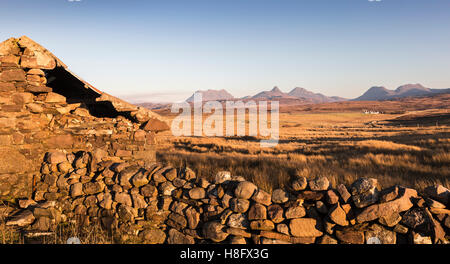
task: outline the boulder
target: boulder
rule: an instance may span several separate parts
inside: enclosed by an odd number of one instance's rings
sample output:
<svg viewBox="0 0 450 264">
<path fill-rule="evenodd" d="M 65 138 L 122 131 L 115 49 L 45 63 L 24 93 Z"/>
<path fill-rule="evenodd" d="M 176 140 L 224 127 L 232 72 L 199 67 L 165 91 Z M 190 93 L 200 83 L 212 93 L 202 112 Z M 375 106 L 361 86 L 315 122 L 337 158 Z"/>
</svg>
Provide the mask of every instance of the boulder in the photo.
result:
<svg viewBox="0 0 450 264">
<path fill-rule="evenodd" d="M 277 224 L 276 229 L 278 232 L 286 235 L 290 235 L 289 228 L 286 224 L 284 224 L 280 223 L 282 224 Z"/>
<path fill-rule="evenodd" d="M 263 205 L 267 206 L 271 205 L 272 202 L 271 201 L 272 198 L 270 194 L 260 189 L 257 189 L 252 197 L 253 198 L 251 199 L 257 203 L 263 204 Z"/>
<path fill-rule="evenodd" d="M 185 213 L 189 229 L 196 229 L 200 221 L 200 214 L 194 207 L 190 207 L 186 209 Z"/>
<path fill-rule="evenodd" d="M 83 184 L 78 182 L 79 183 L 74 183 L 70 188 L 70 194 L 72 198 L 74 198 L 83 195 Z"/>
<path fill-rule="evenodd" d="M 158 188 L 160 194 L 167 196 L 173 195 L 172 194 L 176 189 L 176 187 L 170 182 L 164 182 L 160 184 Z"/>
<path fill-rule="evenodd" d="M 220 224 L 220 223 L 215 221 L 211 221 L 204 224 L 202 229 L 204 237 L 213 241 L 214 242 L 221 242 L 225 240 L 228 236 L 228 233 L 224 232 L 224 225 Z"/>
<path fill-rule="evenodd" d="M 268 220 L 256 220 L 250 222 L 250 229 L 252 230 L 269 231 L 274 229 L 275 227 L 274 223 L 272 221 Z"/>
<path fill-rule="evenodd" d="M 380 197 L 379 201 L 382 203 L 391 201 L 397 198 L 399 193 L 399 186 L 393 186 L 393 187 L 386 189 L 382 190 L 380 193 Z"/>
<path fill-rule="evenodd" d="M 64 162 L 67 162 L 67 157 L 65 153 L 60 151 L 55 151 L 51 152 L 47 152 L 45 160 L 50 164 L 56 164 Z"/>
<path fill-rule="evenodd" d="M 131 182 L 134 187 L 138 187 L 138 188 L 147 184 L 148 184 L 149 181 L 146 174 L 143 170 L 139 170 L 137 173 L 132 176 L 131 181 Z"/>
<path fill-rule="evenodd" d="M 346 213 L 339 204 L 335 204 L 330 210 L 329 215 L 328 215 L 331 220 L 338 225 L 343 226 L 348 226 L 349 224 Z"/>
<path fill-rule="evenodd" d="M 83 192 L 87 195 L 96 194 L 101 192 L 104 190 L 105 184 L 102 182 L 89 182 L 83 184 Z"/>
<path fill-rule="evenodd" d="M 194 171 L 188 167 L 183 168 L 180 172 L 180 177 L 188 181 L 196 178 L 196 175 Z"/>
<path fill-rule="evenodd" d="M 428 216 L 424 208 L 413 208 L 405 213 L 402 218 L 402 224 L 406 225 L 408 227 L 421 232 L 427 233 L 431 231 L 431 220 Z"/>
<path fill-rule="evenodd" d="M 167 243 L 170 244 L 195 244 L 195 242 L 194 238 L 188 235 L 186 235 L 177 230 L 172 228 L 172 229 L 169 230 L 168 234 Z"/>
<path fill-rule="evenodd" d="M 163 131 L 169 130 L 170 128 L 166 123 L 160 120 L 155 118 L 151 118 L 143 125 L 142 129 L 146 131 L 150 131 L 156 133 Z"/>
<path fill-rule="evenodd" d="M 382 226 L 375 224 L 373 224 L 369 229 L 368 231 L 365 231 L 365 234 L 366 244 L 368 244 L 372 241 L 380 242 L 380 244 L 396 244 L 396 233 L 387 229 L 382 227 Z"/>
<path fill-rule="evenodd" d="M 26 77 L 25 72 L 21 69 L 13 69 L 9 70 L 5 70 L 1 72 L 0 73 L 0 83 L 1 81 L 6 82 L 11 82 L 15 81 L 22 82 L 26 81 Z"/>
<path fill-rule="evenodd" d="M 283 208 L 279 205 L 277 204 L 273 204 L 268 207 L 268 215 L 269 219 L 273 221 L 275 223 L 279 223 L 283 221 L 284 219 L 284 212 Z"/>
<path fill-rule="evenodd" d="M 162 244 L 164 243 L 166 239 L 166 235 L 164 231 L 163 231 L 159 229 L 154 228 L 150 229 L 144 229 L 139 235 L 144 241 L 145 239 L 145 243 L 152 244 Z"/>
<path fill-rule="evenodd" d="M 378 219 L 379 223 L 385 226 L 389 227 L 393 227 L 397 225 L 401 220 L 402 218 L 398 212 L 392 212 L 394 213 L 384 216 L 383 216 Z"/>
<path fill-rule="evenodd" d="M 6 225 L 9 226 L 15 226 L 24 227 L 30 225 L 35 221 L 35 217 L 31 211 L 29 210 L 25 210 L 23 211 L 17 215 L 16 215 L 6 222 Z"/>
<path fill-rule="evenodd" d="M 236 214 L 232 214 L 228 217 L 227 222 L 227 226 L 231 227 L 232 228 L 247 229 L 249 226 L 249 222 L 245 214 L 241 214 L 240 213 Z"/>
<path fill-rule="evenodd" d="M 345 244 L 364 244 L 365 241 L 364 232 L 360 230 L 356 230 L 350 229 L 346 229 L 340 230 L 336 230 L 336 236 L 338 240 Z"/>
<path fill-rule="evenodd" d="M 129 166 L 127 167 L 121 171 L 119 173 L 117 177 L 121 186 L 129 187 L 131 188 L 132 187 L 131 178 L 136 174 L 137 174 L 140 169 L 138 166 Z M 81 162 L 81 164 L 84 164 L 84 162 Z"/>
<path fill-rule="evenodd" d="M 238 184 L 235 190 L 235 194 L 236 198 L 242 199 L 246 199 L 247 200 L 251 198 L 257 189 L 256 185 L 248 181 L 243 181 Z"/>
<path fill-rule="evenodd" d="M 48 92 L 45 101 L 47 103 L 66 103 L 66 97 L 65 97 L 61 95 L 56 93 L 50 92 L 49 94 Z"/>
<path fill-rule="evenodd" d="M 215 184 L 221 184 L 223 183 L 231 180 L 231 173 L 228 171 L 220 171 L 216 173 L 214 181 Z"/>
<path fill-rule="evenodd" d="M 248 200 L 234 198 L 230 200 L 230 209 L 235 212 L 240 213 L 244 213 L 249 209 L 250 203 Z"/>
<path fill-rule="evenodd" d="M 296 237 L 318 237 L 323 235 L 320 224 L 316 219 L 312 218 L 300 218 L 298 219 L 292 219 L 289 223 L 290 230 L 292 235 Z"/>
<path fill-rule="evenodd" d="M 302 191 L 301 193 L 297 195 L 297 199 L 299 199 L 307 201 L 317 201 L 322 199 L 324 195 L 324 194 L 320 192 L 310 191 Z"/>
<path fill-rule="evenodd" d="M 372 178 L 361 178 L 357 180 L 352 184 L 351 192 L 353 201 L 356 207 L 363 208 L 373 204 L 377 202 L 379 197 L 379 192 L 377 188 L 378 183 L 376 179 Z"/>
<path fill-rule="evenodd" d="M 339 197 L 334 190 L 328 190 L 326 194 L 327 202 L 328 204 L 332 204 L 333 205 L 338 203 L 339 201 Z"/>
<path fill-rule="evenodd" d="M 305 190 L 308 184 L 307 181 L 306 177 L 298 177 L 292 181 L 291 186 L 294 191 L 298 191 Z"/>
<path fill-rule="evenodd" d="M 306 215 L 306 211 L 304 207 L 302 206 L 292 206 L 288 208 L 287 207 L 285 214 L 286 219 L 291 219 L 304 217 Z"/>
<path fill-rule="evenodd" d="M 114 196 L 114 202 L 118 202 L 117 203 L 126 205 L 131 207 L 132 205 L 132 201 L 131 197 L 128 193 L 122 192 L 120 193 L 116 193 Z"/>
<path fill-rule="evenodd" d="M 262 220 L 267 218 L 267 211 L 266 207 L 258 203 L 256 203 L 252 205 L 248 213 L 248 219 L 251 220 Z"/>
<path fill-rule="evenodd" d="M 289 196 L 288 193 L 281 189 L 277 189 L 273 191 L 272 196 L 272 202 L 275 203 L 279 204 L 287 202 L 289 200 Z"/>
<path fill-rule="evenodd" d="M 328 179 L 326 177 L 320 176 L 322 177 L 317 177 L 309 181 L 309 188 L 313 191 L 324 191 L 329 189 L 330 188 L 330 184 Z"/>
<path fill-rule="evenodd" d="M 139 209 L 143 209 L 147 207 L 148 205 L 143 196 L 142 196 L 138 194 L 133 194 L 131 195 L 133 206 L 134 208 Z"/>
<path fill-rule="evenodd" d="M 400 193 L 401 191 L 400 197 L 392 201 L 384 203 L 371 205 L 358 214 L 357 219 L 358 222 L 361 223 L 374 220 L 382 217 L 386 217 L 394 213 L 398 213 L 409 210 L 413 205 L 413 199 L 417 197 L 417 191 L 411 189 L 405 188 L 401 188 Z"/>
<path fill-rule="evenodd" d="M 189 197 L 192 199 L 197 200 L 205 198 L 205 193 L 206 195 L 205 189 L 198 187 L 192 188 L 194 189 L 189 190 Z"/>
</svg>

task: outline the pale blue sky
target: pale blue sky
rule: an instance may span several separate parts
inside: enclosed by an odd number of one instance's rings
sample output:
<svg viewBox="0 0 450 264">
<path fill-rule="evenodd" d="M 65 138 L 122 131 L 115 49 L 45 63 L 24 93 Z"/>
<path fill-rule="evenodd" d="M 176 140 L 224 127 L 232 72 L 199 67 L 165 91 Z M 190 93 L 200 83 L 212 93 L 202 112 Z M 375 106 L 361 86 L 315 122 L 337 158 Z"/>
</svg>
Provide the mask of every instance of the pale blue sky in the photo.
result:
<svg viewBox="0 0 450 264">
<path fill-rule="evenodd" d="M 276 85 L 286 93 L 296 86 L 322 93 L 352 98 L 359 96 L 370 87 L 376 85 L 393 89 L 405 83 L 420 83 L 431 88 L 450 88 L 450 0 L 383 0 L 379 2 L 364 0 L 159 0 L 141 1 L 85 0 L 74 2 L 66 0 L 0 0 L 2 19 L 0 27 L 0 39 L 27 35 L 50 50 L 79 75 L 102 91 L 134 101 L 171 101 L 184 100 L 196 90 L 225 89 L 235 96 L 253 95 Z"/>
</svg>

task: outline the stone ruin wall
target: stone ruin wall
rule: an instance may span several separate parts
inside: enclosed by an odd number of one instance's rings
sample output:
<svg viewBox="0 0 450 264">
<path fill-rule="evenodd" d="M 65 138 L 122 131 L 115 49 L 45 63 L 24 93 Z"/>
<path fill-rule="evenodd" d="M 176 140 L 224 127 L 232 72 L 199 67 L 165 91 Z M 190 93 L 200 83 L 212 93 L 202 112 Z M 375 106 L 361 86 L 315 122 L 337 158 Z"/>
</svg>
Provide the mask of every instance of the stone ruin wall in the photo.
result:
<svg viewBox="0 0 450 264">
<path fill-rule="evenodd" d="M 93 160 L 135 161 L 143 165 L 155 161 L 154 133 L 143 127 L 147 119 L 140 109 L 134 112 L 120 112 L 109 102 L 97 102 L 95 97 L 99 97 L 96 90 L 90 89 L 81 81 L 72 76 L 58 59 L 28 38 L 10 39 L 0 44 L 0 199 L 31 197 L 34 183 L 40 174 L 40 165 L 47 151 L 59 149 L 69 153 L 82 150 L 91 152 Z M 72 96 L 65 96 L 60 93 L 67 93 Z"/>
<path fill-rule="evenodd" d="M 119 234 L 122 242 L 161 244 L 228 243 L 235 244 L 363 244 L 367 243 L 396 244 L 435 244 L 448 243 L 450 226 L 449 205 L 450 191 L 442 186 L 432 186 L 426 189 L 424 194 L 418 194 L 416 190 L 400 186 L 395 186 L 382 190 L 374 178 L 361 178 L 348 187 L 341 184 L 333 188 L 325 176 L 307 180 L 303 177 L 294 179 L 288 189 L 275 189 L 271 194 L 239 176 L 233 176 L 228 172 L 218 172 L 213 183 L 198 177 L 188 168 L 178 169 L 156 163 L 144 167 L 126 162 L 105 161 L 94 163 L 89 152 L 67 153 L 56 151 L 47 154 L 41 168 L 41 176 L 36 184 L 32 199 L 23 199 L 18 201 L 20 209 L 8 219 L 7 225 L 16 226 L 24 230 L 41 232 L 54 231 L 58 224 L 70 221 L 82 226 L 98 224 L 106 230 Z"/>
</svg>

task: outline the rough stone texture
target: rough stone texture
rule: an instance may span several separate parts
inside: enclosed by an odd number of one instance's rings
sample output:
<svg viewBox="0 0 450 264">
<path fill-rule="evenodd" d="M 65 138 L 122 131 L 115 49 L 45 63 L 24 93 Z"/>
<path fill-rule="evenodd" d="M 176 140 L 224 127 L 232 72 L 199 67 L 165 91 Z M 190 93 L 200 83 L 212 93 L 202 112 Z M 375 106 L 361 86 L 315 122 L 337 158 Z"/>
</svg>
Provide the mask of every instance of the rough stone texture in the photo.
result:
<svg viewBox="0 0 450 264">
<path fill-rule="evenodd" d="M 250 203 L 248 200 L 234 198 L 230 200 L 230 209 L 235 212 L 240 213 L 244 213 L 249 209 Z"/>
<path fill-rule="evenodd" d="M 370 230 L 366 231 L 365 234 L 366 243 L 368 244 L 372 241 L 380 242 L 380 244 L 396 244 L 396 236 L 395 232 L 389 230 L 379 225 L 373 224 L 370 228 Z"/>
<path fill-rule="evenodd" d="M 0 197 L 23 198 L 31 197 L 33 177 L 41 172 L 41 163 L 46 152 L 50 151 L 49 164 L 58 164 L 67 161 L 63 153 L 77 152 L 81 150 L 98 153 L 101 148 L 104 155 L 96 155 L 95 163 L 110 160 L 116 162 L 131 161 L 145 165 L 155 161 L 155 131 L 148 132 L 141 129 L 142 125 L 152 118 L 161 119 L 158 115 L 144 109 L 140 110 L 140 119 L 133 118 L 138 111 L 137 107 L 101 92 L 70 72 L 67 66 L 47 50 L 24 35 L 19 38 L 12 38 L 0 44 L 0 106 Z M 75 103 L 71 103 L 79 94 L 82 101 Z M 61 172 L 66 168 L 70 168 L 66 165 L 57 165 Z M 55 81 L 47 85 L 47 77 Z M 135 133 L 141 133 L 140 137 L 134 138 Z"/>
<path fill-rule="evenodd" d="M 250 209 L 248 213 L 248 219 L 251 220 L 262 220 L 267 218 L 267 211 L 266 207 L 258 203 L 255 203 Z"/>
<path fill-rule="evenodd" d="M 328 190 L 326 194 L 327 198 L 327 203 L 329 204 L 333 204 L 333 205 L 338 203 L 339 201 L 339 196 L 335 193 L 336 192 L 332 190 Z"/>
<path fill-rule="evenodd" d="M 312 191 L 322 191 L 327 190 L 330 188 L 330 184 L 328 179 L 325 177 L 318 177 L 309 181 L 309 186 Z"/>
<path fill-rule="evenodd" d="M 378 183 L 376 179 L 370 178 L 361 178 L 352 184 L 351 192 L 354 204 L 359 208 L 362 208 L 377 202 L 379 197 L 379 192 L 377 188 Z"/>
<path fill-rule="evenodd" d="M 337 204 L 332 208 L 330 209 L 329 216 L 332 221 L 337 224 L 341 226 L 348 226 L 349 224 L 348 220 L 347 222 L 347 217 L 346 213 L 339 204 Z"/>
<path fill-rule="evenodd" d="M 190 190 L 189 191 L 189 195 L 191 199 L 195 199 L 196 200 L 205 198 L 205 189 L 197 187 Z"/>
<path fill-rule="evenodd" d="M 250 223 L 250 229 L 255 230 L 269 231 L 274 229 L 275 227 L 274 222 L 273 222 L 269 220 L 255 220 Z"/>
<path fill-rule="evenodd" d="M 258 189 L 254 194 L 252 198 L 252 200 L 256 202 L 264 205 L 267 206 L 271 205 L 271 195 L 264 191 L 260 189 Z"/>
<path fill-rule="evenodd" d="M 210 239 L 214 242 L 219 242 L 223 241 L 228 237 L 228 233 L 224 232 L 224 226 L 221 224 L 217 222 L 209 222 L 204 224 L 203 229 L 203 234 L 206 239 Z"/>
<path fill-rule="evenodd" d="M 257 188 L 253 183 L 247 181 L 243 181 L 238 184 L 235 190 L 235 196 L 240 199 L 250 199 L 253 195 Z"/>
<path fill-rule="evenodd" d="M 316 243 L 325 244 L 348 243 L 388 244 L 405 242 L 404 238 L 399 240 L 397 235 L 410 238 L 409 243 L 448 243 L 446 235 L 449 223 L 449 211 L 436 201 L 429 198 L 421 199 L 415 190 L 397 186 L 396 196 L 390 195 L 392 188 L 380 192 L 387 197 L 380 199 L 387 202 L 376 203 L 362 209 L 355 207 L 350 203 L 341 203 L 343 199 L 329 189 L 320 192 L 302 191 L 297 195 L 306 198 L 271 204 L 272 195 L 256 188 L 243 197 L 251 196 L 251 200 L 236 198 L 236 186 L 246 181 L 227 180 L 219 184 L 213 184 L 205 180 L 197 179 L 191 170 L 186 178 L 184 169 L 175 175 L 176 169 L 155 163 L 142 168 L 127 162 L 115 163 L 110 161 L 96 162 L 92 152 L 59 153 L 55 152 L 44 155 L 40 176 L 35 184 L 34 199 L 19 199 L 20 210 L 8 218 L 8 226 L 13 226 L 53 232 L 58 224 L 74 218 L 81 226 L 94 222 L 99 216 L 105 229 L 125 228 L 146 243 L 188 244 L 195 243 L 262 243 L 279 244 L 284 243 L 307 244 Z M 244 192 L 238 191 L 240 198 Z"/>
<path fill-rule="evenodd" d="M 279 223 L 283 221 L 284 219 L 284 211 L 282 207 L 279 205 L 275 204 L 268 207 L 268 213 L 269 219 L 273 221 L 275 223 Z"/>
<path fill-rule="evenodd" d="M 287 192 L 281 189 L 277 189 L 273 191 L 272 196 L 272 201 L 273 203 L 277 203 L 279 204 L 287 202 L 289 200 L 289 196 Z"/>
<path fill-rule="evenodd" d="M 292 219 L 289 224 L 290 230 L 292 235 L 296 237 L 318 237 L 322 236 L 323 232 L 321 231 L 320 230 L 320 225 L 317 221 L 316 219 L 310 218 L 301 218 L 299 219 Z"/>
<path fill-rule="evenodd" d="M 288 208 L 285 213 L 285 217 L 288 219 L 299 218 L 303 217 L 306 215 L 306 211 L 304 207 L 302 206 L 294 206 Z"/>
<path fill-rule="evenodd" d="M 365 241 L 364 232 L 359 230 L 343 229 L 345 230 L 336 230 L 336 236 L 342 243 L 347 244 L 364 244 Z"/>
<path fill-rule="evenodd" d="M 231 173 L 227 171 L 219 171 L 215 176 L 214 184 L 220 184 L 225 182 L 231 180 Z"/>
<path fill-rule="evenodd" d="M 296 191 L 298 191 L 305 190 L 308 184 L 307 181 L 306 177 L 299 177 L 295 179 L 294 179 L 291 185 L 293 190 Z"/>
<path fill-rule="evenodd" d="M 357 221 L 360 223 L 377 219 L 381 217 L 386 217 L 393 213 L 397 212 L 398 213 L 409 210 L 413 206 L 412 199 L 417 196 L 417 192 L 415 190 L 404 188 L 401 189 L 402 193 L 401 197 L 392 201 L 384 203 L 378 204 L 373 205 L 366 208 L 357 216 Z"/>
<path fill-rule="evenodd" d="M 398 212 L 395 212 L 390 214 L 386 216 L 384 216 L 379 218 L 379 223 L 388 227 L 393 227 L 397 225 L 401 220 L 402 218 Z"/>
<path fill-rule="evenodd" d="M 190 237 L 192 236 L 186 235 L 184 234 L 175 229 L 170 229 L 168 233 L 167 243 L 170 244 L 194 244 L 195 242 L 194 238 Z"/>
<path fill-rule="evenodd" d="M 146 243 L 153 244 L 162 244 L 165 242 L 166 238 L 166 233 L 159 229 L 144 229 L 140 234 L 140 236 L 144 239 Z"/>
</svg>

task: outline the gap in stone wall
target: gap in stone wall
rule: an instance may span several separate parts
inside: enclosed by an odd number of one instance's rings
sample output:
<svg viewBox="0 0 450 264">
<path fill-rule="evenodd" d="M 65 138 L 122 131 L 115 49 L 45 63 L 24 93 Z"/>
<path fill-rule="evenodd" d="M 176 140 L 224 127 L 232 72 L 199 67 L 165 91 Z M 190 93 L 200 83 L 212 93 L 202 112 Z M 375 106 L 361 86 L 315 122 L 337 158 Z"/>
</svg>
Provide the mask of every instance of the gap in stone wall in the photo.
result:
<svg viewBox="0 0 450 264">
<path fill-rule="evenodd" d="M 120 114 L 114 107 L 111 102 L 105 101 L 99 102 L 95 99 L 101 96 L 92 90 L 85 87 L 85 84 L 79 80 L 70 73 L 61 67 L 57 67 L 53 70 L 46 71 L 46 77 L 48 81 L 47 85 L 53 89 L 53 92 L 60 94 L 66 97 L 68 103 L 81 103 L 86 106 L 92 116 L 100 118 L 106 117 L 109 118 L 117 118 Z"/>
</svg>

